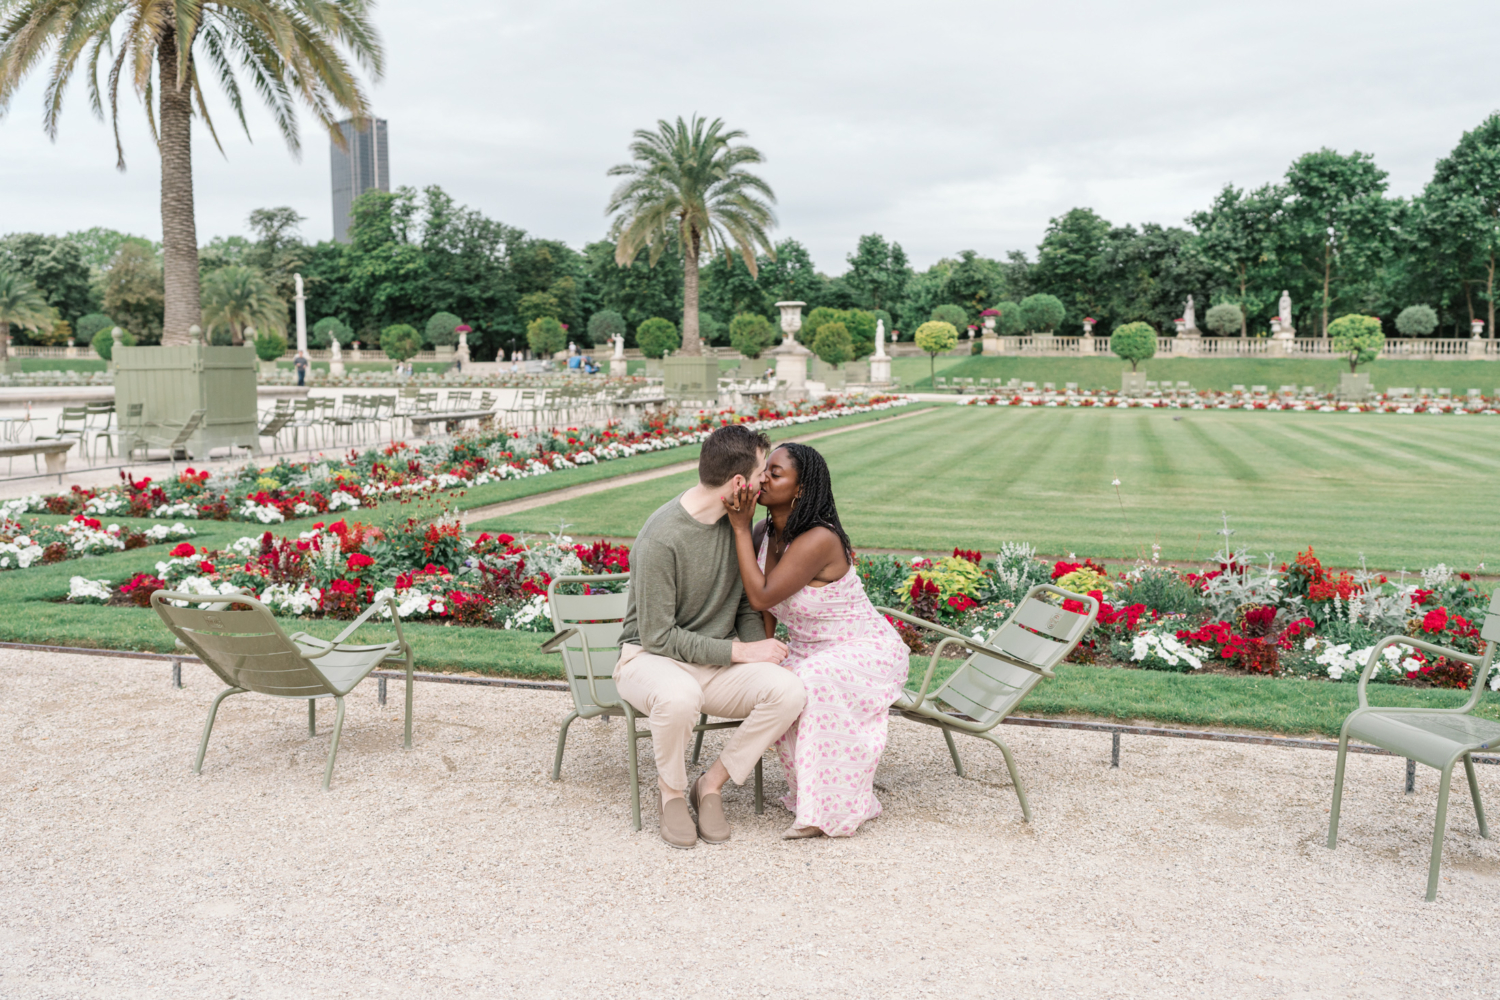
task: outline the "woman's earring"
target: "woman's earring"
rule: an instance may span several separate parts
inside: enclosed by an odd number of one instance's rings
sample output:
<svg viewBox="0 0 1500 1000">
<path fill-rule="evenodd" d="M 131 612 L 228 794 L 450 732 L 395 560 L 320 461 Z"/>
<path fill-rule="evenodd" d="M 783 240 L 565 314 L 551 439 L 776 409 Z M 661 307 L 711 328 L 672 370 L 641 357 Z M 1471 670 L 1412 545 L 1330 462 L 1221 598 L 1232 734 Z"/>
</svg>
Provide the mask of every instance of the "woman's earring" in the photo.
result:
<svg viewBox="0 0 1500 1000">
<path fill-rule="evenodd" d="M 800 489 L 799 492 L 795 495 L 791 504 L 790 509 L 794 510 L 796 505 L 797 500 L 800 499 Z"/>
</svg>

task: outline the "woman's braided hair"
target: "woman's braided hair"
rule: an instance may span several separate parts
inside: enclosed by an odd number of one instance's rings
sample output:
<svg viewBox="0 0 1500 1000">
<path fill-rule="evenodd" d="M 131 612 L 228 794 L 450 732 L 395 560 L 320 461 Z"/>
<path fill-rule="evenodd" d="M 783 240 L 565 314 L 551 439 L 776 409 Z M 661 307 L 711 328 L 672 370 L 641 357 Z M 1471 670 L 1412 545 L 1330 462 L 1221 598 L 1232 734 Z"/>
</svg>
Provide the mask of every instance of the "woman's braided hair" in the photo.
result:
<svg viewBox="0 0 1500 1000">
<path fill-rule="evenodd" d="M 853 560 L 852 546 L 839 518 L 831 486 L 831 476 L 826 462 L 819 452 L 810 446 L 793 442 L 778 445 L 776 449 L 787 451 L 798 474 L 799 493 L 789 515 L 781 539 L 783 549 L 801 534 L 817 526 L 828 528 L 839 538 L 848 559 Z M 768 530 L 774 533 L 774 526 L 767 517 Z"/>
</svg>

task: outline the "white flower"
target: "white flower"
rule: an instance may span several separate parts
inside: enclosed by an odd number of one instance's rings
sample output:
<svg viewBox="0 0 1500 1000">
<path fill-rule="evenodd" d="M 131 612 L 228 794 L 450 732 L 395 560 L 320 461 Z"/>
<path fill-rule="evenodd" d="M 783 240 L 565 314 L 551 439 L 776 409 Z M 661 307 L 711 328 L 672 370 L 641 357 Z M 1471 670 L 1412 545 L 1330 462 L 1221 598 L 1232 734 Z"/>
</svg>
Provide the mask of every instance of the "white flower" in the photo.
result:
<svg viewBox="0 0 1500 1000">
<path fill-rule="evenodd" d="M 108 601 L 112 593 L 107 580 L 91 580 L 81 576 L 72 576 L 70 582 L 68 600 L 77 603 L 95 603 L 102 604 Z"/>
<path fill-rule="evenodd" d="M 285 520 L 284 515 L 274 506 L 257 504 L 252 500 L 247 499 L 236 512 L 242 520 L 254 520 L 264 524 L 279 523 Z"/>
<path fill-rule="evenodd" d="M 300 583 L 294 587 L 289 584 L 272 584 L 261 596 L 260 600 L 275 611 L 299 616 L 317 610 L 321 594 L 319 589 Z"/>
<path fill-rule="evenodd" d="M 171 526 L 157 524 L 145 530 L 144 535 L 153 542 L 161 542 L 169 540 L 179 540 L 197 536 L 197 530 L 186 526 L 179 522 Z"/>
<path fill-rule="evenodd" d="M 243 558 L 250 558 L 258 555 L 261 548 L 260 538 L 244 536 L 229 544 L 227 550 Z"/>
<path fill-rule="evenodd" d="M 169 517 L 198 518 L 199 514 L 198 509 L 190 503 L 183 502 L 172 504 L 165 504 L 158 507 L 153 511 L 153 516 L 162 518 Z"/>
<path fill-rule="evenodd" d="M 1112 482 L 1112 486 L 1117 487 L 1121 485 L 1121 481 L 1116 477 Z"/>
<path fill-rule="evenodd" d="M 343 490 L 335 490 L 329 499 L 329 510 L 333 511 L 341 509 L 356 509 L 362 506 L 358 498 Z"/>
</svg>

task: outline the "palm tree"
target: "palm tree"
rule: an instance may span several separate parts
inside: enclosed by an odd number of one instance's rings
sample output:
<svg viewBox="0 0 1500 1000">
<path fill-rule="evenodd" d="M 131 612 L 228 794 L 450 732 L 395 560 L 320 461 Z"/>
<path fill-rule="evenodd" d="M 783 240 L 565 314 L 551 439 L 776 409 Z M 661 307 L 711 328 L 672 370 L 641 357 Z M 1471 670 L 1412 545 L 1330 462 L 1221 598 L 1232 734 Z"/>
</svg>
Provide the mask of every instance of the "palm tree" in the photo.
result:
<svg viewBox="0 0 1500 1000">
<path fill-rule="evenodd" d="M 298 100 L 342 142 L 335 120 L 340 109 L 359 120 L 369 117 L 368 100 L 340 48 L 346 49 L 375 79 L 381 75 L 383 59 L 379 38 L 369 20 L 369 0 L 0 0 L 0 113 L 4 112 L 30 69 L 50 58 L 44 112 L 45 129 L 55 140 L 64 92 L 80 63 L 85 67 L 92 110 L 102 119 L 106 96 L 115 130 L 118 169 L 125 167 L 118 126 L 120 82 L 127 81 L 143 101 L 161 159 L 161 205 L 165 290 L 163 344 L 189 342 L 189 328 L 200 321 L 199 284 L 191 154 L 191 118 L 199 115 L 217 146 L 219 142 L 204 99 L 198 55 L 218 81 L 248 136 L 243 97 L 234 64 L 239 63 L 252 89 L 265 101 L 292 153 L 300 155 L 297 120 Z M 100 89 L 100 60 L 108 67 L 106 88 Z"/>
<path fill-rule="evenodd" d="M 684 307 L 681 354 L 701 355 L 698 312 L 700 253 L 739 250 L 752 276 L 758 275 L 755 253 L 757 244 L 774 260 L 767 229 L 775 224 L 773 192 L 767 183 L 743 167 L 765 161 L 754 147 L 730 143 L 747 135 L 741 130 L 725 130 L 721 118 L 709 123 L 695 115 L 689 123 L 659 120 L 657 131 L 636 130 L 630 149 L 634 162 L 611 167 L 607 175 L 626 177 L 613 193 L 606 214 L 615 216 L 610 235 L 616 242 L 615 263 L 629 268 L 644 247 L 650 249 L 649 263 L 654 266 L 669 243 L 675 240 L 684 252 Z"/>
<path fill-rule="evenodd" d="M 50 329 L 53 323 L 54 311 L 32 282 L 14 273 L 0 271 L 0 372 L 8 371 L 9 327 L 13 324 L 29 329 Z"/>
<path fill-rule="evenodd" d="M 283 300 L 277 297 L 265 277 L 256 269 L 241 265 L 228 265 L 213 272 L 202 282 L 203 322 L 209 334 L 219 327 L 227 327 L 232 345 L 243 345 L 246 327 L 285 330 L 287 307 Z"/>
</svg>

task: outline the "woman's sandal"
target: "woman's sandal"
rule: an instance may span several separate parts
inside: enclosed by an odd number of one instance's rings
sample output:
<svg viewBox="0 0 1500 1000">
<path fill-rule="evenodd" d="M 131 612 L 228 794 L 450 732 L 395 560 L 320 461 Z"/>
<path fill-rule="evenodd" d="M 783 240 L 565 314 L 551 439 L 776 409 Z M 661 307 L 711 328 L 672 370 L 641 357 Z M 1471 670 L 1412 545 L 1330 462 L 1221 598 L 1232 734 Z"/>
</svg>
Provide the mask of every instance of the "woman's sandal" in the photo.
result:
<svg viewBox="0 0 1500 1000">
<path fill-rule="evenodd" d="M 814 826 L 800 827 L 793 825 L 785 830 L 782 835 L 782 839 L 790 840 L 803 839 L 807 839 L 825 836 L 824 832 L 819 828 Z"/>
</svg>

